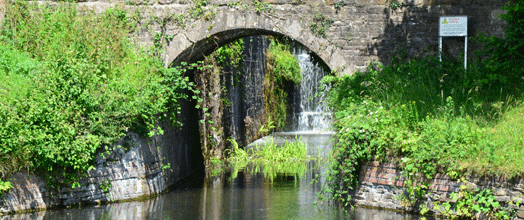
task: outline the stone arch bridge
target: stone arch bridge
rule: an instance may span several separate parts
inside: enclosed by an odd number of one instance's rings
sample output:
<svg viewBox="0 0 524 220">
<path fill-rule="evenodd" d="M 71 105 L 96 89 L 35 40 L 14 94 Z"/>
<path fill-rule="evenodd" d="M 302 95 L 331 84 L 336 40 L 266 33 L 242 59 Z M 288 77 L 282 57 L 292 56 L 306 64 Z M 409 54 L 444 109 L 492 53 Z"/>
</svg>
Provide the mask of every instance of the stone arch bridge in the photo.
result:
<svg viewBox="0 0 524 220">
<path fill-rule="evenodd" d="M 138 31 L 135 37 L 138 42 L 151 45 L 156 43 L 165 49 L 163 56 L 166 66 L 175 65 L 182 61 L 189 62 L 200 60 L 220 46 L 239 38 L 252 35 L 269 35 L 286 36 L 298 41 L 315 53 L 334 71 L 340 74 L 346 74 L 365 69 L 370 62 L 377 61 L 388 64 L 393 53 L 402 49 L 412 57 L 430 51 L 436 52 L 438 45 L 438 16 L 443 15 L 467 15 L 469 19 L 468 36 L 475 36 L 479 32 L 503 37 L 505 22 L 497 17 L 505 12 L 499 8 L 506 2 L 502 0 L 344 0 L 337 1 L 331 0 L 258 0 L 105 0 L 97 1 L 78 2 L 80 6 L 92 8 L 100 12 L 107 8 L 120 5 L 126 9 L 130 15 L 136 19 Z M 463 38 L 452 39 L 445 41 L 444 53 L 458 57 L 463 50 Z M 468 49 L 472 51 L 480 46 L 470 41 Z M 393 2 L 401 3 L 397 8 Z"/>
<path fill-rule="evenodd" d="M 333 70 L 340 74 L 349 74 L 356 70 L 364 70 L 372 60 L 388 64 L 394 52 L 403 49 L 411 57 L 436 50 L 438 46 L 438 19 L 440 15 L 468 15 L 468 35 L 473 36 L 482 32 L 488 35 L 503 36 L 506 23 L 497 17 L 505 12 L 499 8 L 507 1 L 500 0 L 237 0 L 78 0 L 79 7 L 89 8 L 98 13 L 116 5 L 125 9 L 136 22 L 137 31 L 133 32 L 134 41 L 141 44 L 152 45 L 165 49 L 162 56 L 167 66 L 175 66 L 182 62 L 191 62 L 200 60 L 217 48 L 233 40 L 250 35 L 270 35 L 285 36 L 295 39 L 315 53 Z M 186 143 L 191 135 L 198 135 L 198 128 L 174 130 L 166 120 L 161 125 L 166 130 L 166 135 L 149 138 L 141 138 L 134 134 L 118 143 L 128 142 L 137 143 L 129 152 L 112 154 L 117 160 L 106 166 L 104 160 L 96 160 L 101 165 L 88 173 L 88 177 L 82 180 L 82 187 L 71 190 L 64 188 L 60 198 L 50 197 L 46 191 L 44 179 L 34 175 L 18 173 L 16 177 L 19 181 L 13 183 L 14 188 L 5 201 L 1 201 L 0 213 L 57 206 L 115 200 L 124 200 L 159 193 L 201 167 L 193 162 L 201 159 L 202 152 Z M 456 57 L 463 51 L 461 38 L 448 40 L 444 52 Z M 99 189 L 100 182 L 111 179 L 111 197 Z M 0 21 L 4 18 L 5 0 L 0 0 Z M 471 40 L 468 44 L 471 52 L 480 46 Z M 161 165 L 170 164 L 172 169 L 164 171 Z"/>
</svg>

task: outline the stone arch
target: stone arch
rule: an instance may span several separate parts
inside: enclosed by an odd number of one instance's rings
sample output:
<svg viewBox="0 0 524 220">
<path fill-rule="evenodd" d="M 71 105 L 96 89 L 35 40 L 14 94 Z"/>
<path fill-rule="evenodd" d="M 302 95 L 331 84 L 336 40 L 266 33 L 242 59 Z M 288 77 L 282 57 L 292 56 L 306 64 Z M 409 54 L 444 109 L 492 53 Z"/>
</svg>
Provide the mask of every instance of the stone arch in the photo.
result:
<svg viewBox="0 0 524 220">
<path fill-rule="evenodd" d="M 217 48 L 239 38 L 254 35 L 263 35 L 286 36 L 291 38 L 302 44 L 321 58 L 331 70 L 334 70 L 340 73 L 349 73 L 350 66 L 344 58 L 341 48 L 324 38 L 314 35 L 308 28 L 304 28 L 300 18 L 291 14 L 284 17 L 278 17 L 274 15 L 225 7 L 219 7 L 216 15 L 212 21 L 196 20 L 191 27 L 176 34 L 171 41 L 167 42 L 167 47 L 164 59 L 166 66 L 175 65 L 181 62 L 193 62 L 204 59 L 202 58 L 211 53 Z"/>
</svg>

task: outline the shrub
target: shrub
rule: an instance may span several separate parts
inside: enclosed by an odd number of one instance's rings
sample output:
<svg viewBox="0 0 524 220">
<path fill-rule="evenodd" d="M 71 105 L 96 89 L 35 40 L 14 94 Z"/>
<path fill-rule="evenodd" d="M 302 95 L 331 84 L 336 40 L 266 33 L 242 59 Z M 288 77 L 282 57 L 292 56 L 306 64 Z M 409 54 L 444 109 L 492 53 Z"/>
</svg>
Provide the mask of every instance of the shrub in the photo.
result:
<svg viewBox="0 0 524 220">
<path fill-rule="evenodd" d="M 101 147 L 110 145 L 120 138 L 130 129 L 144 127 L 152 136 L 163 131 L 153 126 L 165 112 L 176 112 L 180 110 L 177 106 L 178 99 L 186 97 L 177 91 L 188 87 L 188 79 L 183 77 L 184 69 L 180 68 L 166 69 L 158 58 L 152 56 L 144 49 L 134 46 L 128 39 L 130 27 L 125 11 L 117 7 L 109 9 L 99 16 L 90 11 L 78 11 L 75 4 L 67 3 L 58 3 L 49 5 L 32 3 L 24 1 L 9 1 L 6 5 L 6 13 L 0 36 L 0 79 L 4 82 L 0 86 L 0 160 L 0 178 L 6 178 L 10 173 L 23 169 L 61 173 L 71 181 L 77 180 L 74 174 L 94 168 L 92 164 L 93 159 Z"/>
</svg>

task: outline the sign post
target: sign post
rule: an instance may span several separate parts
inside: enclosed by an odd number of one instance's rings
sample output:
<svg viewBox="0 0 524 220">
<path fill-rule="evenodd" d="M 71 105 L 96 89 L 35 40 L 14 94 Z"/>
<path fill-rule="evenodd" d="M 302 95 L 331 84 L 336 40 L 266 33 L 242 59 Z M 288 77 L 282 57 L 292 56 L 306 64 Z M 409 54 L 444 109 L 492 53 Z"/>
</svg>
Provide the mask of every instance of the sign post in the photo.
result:
<svg viewBox="0 0 524 220">
<path fill-rule="evenodd" d="M 467 16 L 440 16 L 439 21 L 439 50 L 440 54 L 439 55 L 440 61 L 442 61 L 442 38 L 445 37 L 464 36 L 465 38 L 464 43 L 465 41 L 464 58 L 464 67 L 466 70 L 467 66 Z"/>
</svg>

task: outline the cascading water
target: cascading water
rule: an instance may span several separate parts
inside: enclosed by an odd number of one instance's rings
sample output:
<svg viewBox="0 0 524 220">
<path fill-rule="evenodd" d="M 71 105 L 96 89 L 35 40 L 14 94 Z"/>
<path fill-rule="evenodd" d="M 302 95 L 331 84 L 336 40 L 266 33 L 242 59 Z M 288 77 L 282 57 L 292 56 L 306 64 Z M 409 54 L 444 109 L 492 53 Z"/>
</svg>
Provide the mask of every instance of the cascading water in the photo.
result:
<svg viewBox="0 0 524 220">
<path fill-rule="evenodd" d="M 328 72 L 316 62 L 308 50 L 299 46 L 295 46 L 292 52 L 299 62 L 301 68 L 302 80 L 295 92 L 295 97 L 293 105 L 294 109 L 292 119 L 292 131 L 314 131 L 318 132 L 331 131 L 331 125 L 330 110 L 325 100 L 326 93 L 320 89 L 321 84 L 320 81 Z"/>
</svg>

